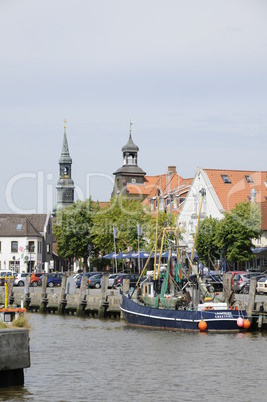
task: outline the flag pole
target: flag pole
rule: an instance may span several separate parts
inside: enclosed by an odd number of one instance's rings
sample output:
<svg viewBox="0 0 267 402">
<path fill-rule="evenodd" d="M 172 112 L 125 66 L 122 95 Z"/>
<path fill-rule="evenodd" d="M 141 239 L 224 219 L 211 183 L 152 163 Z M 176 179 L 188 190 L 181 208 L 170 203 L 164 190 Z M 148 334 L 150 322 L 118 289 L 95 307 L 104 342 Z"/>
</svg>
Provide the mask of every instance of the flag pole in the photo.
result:
<svg viewBox="0 0 267 402">
<path fill-rule="evenodd" d="M 114 254 L 115 262 L 115 271 L 116 271 L 115 273 L 117 274 L 117 266 L 116 251 L 116 241 L 115 243 L 116 235 L 116 230 L 114 226 L 113 225 L 113 230 L 114 244 L 114 248 L 115 256 Z"/>
<path fill-rule="evenodd" d="M 137 227 L 138 237 L 138 271 L 140 275 L 140 254 L 139 239 L 139 222 Z"/>
</svg>

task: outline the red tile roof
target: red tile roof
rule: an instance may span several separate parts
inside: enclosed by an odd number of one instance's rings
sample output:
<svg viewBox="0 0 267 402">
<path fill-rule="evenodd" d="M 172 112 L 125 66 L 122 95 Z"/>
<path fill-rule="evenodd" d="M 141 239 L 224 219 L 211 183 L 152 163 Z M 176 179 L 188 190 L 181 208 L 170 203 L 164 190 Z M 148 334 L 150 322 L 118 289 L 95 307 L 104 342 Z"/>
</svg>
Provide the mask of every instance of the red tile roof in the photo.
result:
<svg viewBox="0 0 267 402">
<path fill-rule="evenodd" d="M 245 200 L 249 200 L 251 196 L 251 190 L 256 189 L 256 203 L 266 202 L 267 198 L 267 171 L 252 171 L 230 170 L 226 170 L 204 169 L 225 211 L 229 212 L 229 210 L 233 209 L 235 205 Z M 225 183 L 222 176 L 228 176 L 230 183 Z M 245 177 L 249 178 L 253 181 L 249 182 Z"/>
<path fill-rule="evenodd" d="M 166 174 L 151 176 L 145 176 L 144 184 L 127 184 L 127 189 L 130 195 L 136 194 L 140 194 L 144 195 L 149 198 L 155 197 L 158 193 L 158 189 L 160 189 L 163 196 L 164 196 L 170 193 L 180 194 L 187 193 L 193 179 L 192 178 L 188 179 L 184 179 L 175 172 L 170 175 Z"/>
</svg>

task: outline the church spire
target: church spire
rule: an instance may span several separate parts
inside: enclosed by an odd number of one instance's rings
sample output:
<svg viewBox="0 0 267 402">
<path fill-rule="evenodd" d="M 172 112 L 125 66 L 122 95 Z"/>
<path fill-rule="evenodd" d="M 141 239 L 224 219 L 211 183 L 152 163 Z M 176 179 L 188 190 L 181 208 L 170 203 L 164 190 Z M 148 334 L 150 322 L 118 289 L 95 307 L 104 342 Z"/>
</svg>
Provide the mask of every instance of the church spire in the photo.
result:
<svg viewBox="0 0 267 402">
<path fill-rule="evenodd" d="M 70 156 L 68 145 L 66 130 L 66 126 L 67 120 L 64 120 L 64 134 L 62 148 L 61 157 L 60 155 L 59 163 L 72 163 L 72 160 Z"/>
<path fill-rule="evenodd" d="M 57 201 L 56 210 L 63 209 L 64 207 L 72 205 L 74 201 L 74 190 L 75 186 L 71 176 L 71 171 L 72 159 L 70 156 L 67 138 L 66 129 L 66 125 L 67 121 L 64 119 L 64 134 L 61 155 L 59 159 L 59 179 L 56 186 L 57 192 Z"/>
</svg>

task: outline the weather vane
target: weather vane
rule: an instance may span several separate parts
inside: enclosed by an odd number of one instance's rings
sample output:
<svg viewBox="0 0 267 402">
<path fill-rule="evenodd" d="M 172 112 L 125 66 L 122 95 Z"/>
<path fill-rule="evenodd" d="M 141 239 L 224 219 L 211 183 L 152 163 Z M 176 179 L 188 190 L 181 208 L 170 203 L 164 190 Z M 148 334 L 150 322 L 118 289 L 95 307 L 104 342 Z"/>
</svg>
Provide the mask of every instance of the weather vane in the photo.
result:
<svg viewBox="0 0 267 402">
<path fill-rule="evenodd" d="M 66 128 L 66 125 L 68 121 L 65 119 L 64 120 L 64 128 Z"/>
<path fill-rule="evenodd" d="M 131 128 L 133 124 L 131 120 L 130 121 L 130 133 L 131 135 L 132 128 Z"/>
</svg>

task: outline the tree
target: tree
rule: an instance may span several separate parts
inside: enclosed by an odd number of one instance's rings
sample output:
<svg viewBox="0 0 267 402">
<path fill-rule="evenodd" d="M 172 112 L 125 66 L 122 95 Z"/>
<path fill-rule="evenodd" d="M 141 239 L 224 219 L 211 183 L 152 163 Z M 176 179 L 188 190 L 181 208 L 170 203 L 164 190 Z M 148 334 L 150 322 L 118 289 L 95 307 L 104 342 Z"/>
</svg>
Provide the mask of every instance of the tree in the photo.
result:
<svg viewBox="0 0 267 402">
<path fill-rule="evenodd" d="M 140 201 L 129 199 L 120 195 L 119 196 L 112 198 L 110 205 L 98 211 L 98 213 L 94 215 L 93 222 L 93 230 L 94 244 L 96 248 L 104 253 L 114 250 L 114 233 L 113 228 L 115 228 L 116 234 L 116 251 L 120 250 L 123 251 L 127 250 L 127 247 L 131 247 L 133 250 L 137 250 L 138 237 L 137 230 L 137 223 L 141 226 L 143 233 L 146 234 L 147 230 L 150 226 L 149 224 L 151 217 L 146 213 L 142 204 Z M 139 239 L 139 246 L 141 248 L 146 246 L 146 236 L 141 236 Z"/>
<path fill-rule="evenodd" d="M 98 202 L 94 204 L 90 197 L 86 202 L 78 201 L 71 206 L 57 212 L 54 227 L 54 231 L 57 241 L 57 251 L 60 256 L 65 259 L 70 259 L 74 257 L 87 259 L 88 255 L 88 245 L 93 243 L 92 227 L 93 223 L 93 216 L 98 212 L 99 208 Z"/>
<path fill-rule="evenodd" d="M 237 204 L 233 210 L 228 213 L 225 213 L 225 217 L 218 224 L 216 231 L 215 241 L 219 250 L 224 250 L 224 257 L 231 262 L 241 262 L 248 261 L 253 259 L 253 254 L 252 250 L 253 248 L 252 239 L 257 238 L 261 233 L 261 212 L 256 203 L 251 203 L 244 201 L 243 203 Z"/>
<path fill-rule="evenodd" d="M 208 217 L 203 220 L 200 224 L 197 236 L 196 243 L 196 251 L 199 257 L 201 262 L 202 262 L 210 268 L 214 261 L 220 258 L 220 251 L 217 246 L 215 241 L 215 237 L 218 224 L 218 220 L 214 218 Z"/>
</svg>

